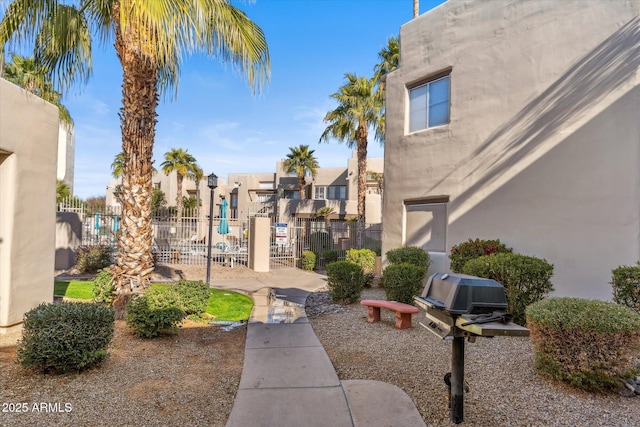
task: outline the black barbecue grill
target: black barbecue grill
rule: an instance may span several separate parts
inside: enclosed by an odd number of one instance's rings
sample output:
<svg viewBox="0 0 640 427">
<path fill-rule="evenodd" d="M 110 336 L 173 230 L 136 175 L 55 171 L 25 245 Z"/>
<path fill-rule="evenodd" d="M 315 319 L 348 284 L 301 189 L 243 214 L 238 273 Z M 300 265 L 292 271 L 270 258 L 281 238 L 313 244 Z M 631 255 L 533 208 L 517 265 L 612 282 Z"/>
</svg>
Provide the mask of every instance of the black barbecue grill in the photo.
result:
<svg viewBox="0 0 640 427">
<path fill-rule="evenodd" d="M 450 403 L 451 421 L 458 423 L 463 422 L 464 362 L 464 341 L 466 337 L 472 343 L 479 336 L 489 337 L 498 336 L 529 336 L 529 330 L 511 322 L 513 316 L 506 312 L 507 304 L 503 286 L 494 280 L 459 274 L 447 273 L 436 273 L 430 276 L 421 295 L 414 297 L 415 302 L 425 310 L 426 324 L 420 323 L 424 327 L 443 339 L 452 340 L 452 366 L 450 380 Z"/>
</svg>

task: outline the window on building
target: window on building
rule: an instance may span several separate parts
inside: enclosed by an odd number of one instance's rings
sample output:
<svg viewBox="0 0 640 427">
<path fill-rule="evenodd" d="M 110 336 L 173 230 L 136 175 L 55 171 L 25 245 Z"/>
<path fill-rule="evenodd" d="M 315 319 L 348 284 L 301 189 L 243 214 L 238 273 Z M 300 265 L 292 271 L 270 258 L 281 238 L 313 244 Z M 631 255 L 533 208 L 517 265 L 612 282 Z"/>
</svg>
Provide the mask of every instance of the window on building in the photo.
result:
<svg viewBox="0 0 640 427">
<path fill-rule="evenodd" d="M 409 132 L 413 132 L 432 127 L 443 125 L 449 123 L 450 115 L 450 75 L 445 75 L 415 87 L 409 88 Z"/>
<path fill-rule="evenodd" d="M 327 189 L 327 199 L 332 200 L 345 200 L 346 198 L 346 186 L 329 186 Z"/>
<path fill-rule="evenodd" d="M 275 195 L 271 194 L 258 194 L 257 197 L 257 201 L 260 202 L 264 203 L 271 202 L 275 201 Z"/>
<path fill-rule="evenodd" d="M 262 181 L 259 184 L 259 188 L 262 189 L 274 189 L 275 187 L 274 182 L 272 181 L 268 182 Z"/>
<path fill-rule="evenodd" d="M 420 247 L 427 251 L 438 252 L 446 252 L 447 209 L 447 202 L 433 202 L 425 201 L 423 202 L 411 202 L 411 204 L 406 204 L 405 235 L 406 246 L 413 246 Z"/>
<path fill-rule="evenodd" d="M 285 190 L 283 194 L 283 198 L 286 199 L 294 200 L 298 200 L 300 199 L 300 195 L 299 190 Z"/>
<path fill-rule="evenodd" d="M 326 187 L 324 186 L 315 186 L 315 188 L 314 199 L 319 200 L 324 200 L 325 198 L 325 191 Z"/>
</svg>

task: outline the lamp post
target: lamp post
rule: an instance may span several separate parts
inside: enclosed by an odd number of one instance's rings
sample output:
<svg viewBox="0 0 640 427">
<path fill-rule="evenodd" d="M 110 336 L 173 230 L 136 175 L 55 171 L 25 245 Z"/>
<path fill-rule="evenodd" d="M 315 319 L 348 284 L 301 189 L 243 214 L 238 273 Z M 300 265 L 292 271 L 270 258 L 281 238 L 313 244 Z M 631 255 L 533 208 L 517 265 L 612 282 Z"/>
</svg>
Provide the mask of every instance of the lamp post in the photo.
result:
<svg viewBox="0 0 640 427">
<path fill-rule="evenodd" d="M 207 255 L 207 262 L 206 283 L 210 285 L 211 260 L 212 238 L 213 213 L 214 199 L 214 190 L 218 185 L 218 178 L 215 173 L 211 173 L 208 177 L 208 182 L 207 184 L 210 189 L 210 199 L 209 222 L 208 238 L 207 242 L 208 246 Z"/>
</svg>

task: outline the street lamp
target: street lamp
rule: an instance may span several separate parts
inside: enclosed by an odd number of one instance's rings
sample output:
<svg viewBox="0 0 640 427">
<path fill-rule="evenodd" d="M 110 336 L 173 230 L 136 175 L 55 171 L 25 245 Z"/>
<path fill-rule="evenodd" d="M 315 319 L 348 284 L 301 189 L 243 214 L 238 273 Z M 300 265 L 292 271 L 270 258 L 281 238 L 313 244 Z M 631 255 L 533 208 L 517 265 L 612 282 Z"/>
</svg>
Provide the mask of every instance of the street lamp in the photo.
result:
<svg viewBox="0 0 640 427">
<path fill-rule="evenodd" d="M 214 201 L 214 190 L 218 185 L 218 178 L 215 173 L 211 173 L 208 177 L 208 182 L 207 184 L 210 189 L 210 201 L 209 220 L 208 241 L 207 262 L 206 283 L 210 285 L 211 260 L 212 240 L 213 211 Z"/>
</svg>

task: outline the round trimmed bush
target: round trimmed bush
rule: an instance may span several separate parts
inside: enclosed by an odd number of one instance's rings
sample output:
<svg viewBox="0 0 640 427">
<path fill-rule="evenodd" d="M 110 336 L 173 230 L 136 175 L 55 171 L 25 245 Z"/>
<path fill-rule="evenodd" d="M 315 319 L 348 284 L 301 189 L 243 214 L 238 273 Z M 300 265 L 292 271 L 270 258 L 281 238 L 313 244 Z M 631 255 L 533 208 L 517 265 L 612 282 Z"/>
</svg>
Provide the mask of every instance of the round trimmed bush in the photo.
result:
<svg viewBox="0 0 640 427">
<path fill-rule="evenodd" d="M 326 269 L 328 278 L 329 294 L 333 302 L 346 303 L 353 303 L 358 301 L 362 292 L 364 281 L 364 276 L 361 267 L 356 264 L 346 261 L 338 261 L 328 265 Z"/>
<path fill-rule="evenodd" d="M 44 373 L 63 373 L 71 371 L 79 371 L 98 364 L 108 356 L 107 349 L 114 335 L 114 325 L 115 317 L 114 310 L 101 304 L 91 303 L 61 302 L 63 303 L 43 303 L 25 314 L 22 336 L 17 353 L 18 362 L 23 366 L 33 368 Z"/>
<path fill-rule="evenodd" d="M 177 291 L 173 288 L 162 289 L 150 288 L 142 295 L 135 295 L 128 301 L 127 308 L 126 324 L 133 329 L 133 335 L 146 338 L 156 337 L 162 333 L 173 333 L 177 331 L 178 325 L 186 315 L 181 308 L 181 301 L 180 296 Z"/>
<path fill-rule="evenodd" d="M 640 261 L 636 265 L 630 266 L 620 266 L 613 270 L 612 271 L 612 280 L 610 283 L 613 288 L 613 301 L 631 308 L 640 313 Z"/>
<path fill-rule="evenodd" d="M 475 240 L 469 239 L 468 241 L 452 246 L 449 257 L 451 261 L 450 266 L 451 270 L 456 273 L 462 273 L 464 265 L 469 260 L 498 253 L 511 253 L 512 249 L 501 243 L 499 239 L 491 240 L 483 240 L 476 238 Z"/>
<path fill-rule="evenodd" d="M 427 268 L 407 263 L 401 263 L 399 264 L 392 264 L 386 267 L 383 273 L 384 288 L 387 300 L 400 302 L 408 304 L 413 304 L 413 297 L 419 294 L 423 287 L 423 281 Z"/>
<path fill-rule="evenodd" d="M 94 301 L 98 302 L 102 302 L 107 304 L 111 304 L 115 298 L 115 292 L 116 288 L 112 281 L 112 274 L 107 270 L 101 270 L 96 276 L 93 281 L 92 293 Z"/>
<path fill-rule="evenodd" d="M 184 279 L 179 281 L 175 288 L 178 295 L 180 303 L 179 307 L 184 311 L 185 315 L 198 315 L 205 312 L 211 294 L 211 290 L 208 284 L 201 281 L 189 281 Z"/>
<path fill-rule="evenodd" d="M 526 311 L 527 323 L 535 349 L 535 365 L 538 370 L 557 380 L 565 381 L 579 388 L 598 391 L 616 388 L 619 384 L 618 377 L 623 376 L 633 368 L 633 364 L 640 348 L 640 315 L 627 307 L 603 301 L 574 298 L 548 298 L 529 306 Z"/>
<path fill-rule="evenodd" d="M 310 251 L 303 251 L 301 255 L 302 269 L 307 271 L 311 271 L 315 268 L 316 264 L 316 255 L 314 252 Z"/>
<path fill-rule="evenodd" d="M 517 324 L 524 325 L 526 319 L 525 312 L 527 306 L 542 299 L 554 289 L 550 279 L 553 274 L 553 265 L 542 259 L 515 253 L 498 253 L 493 255 L 480 257 L 469 260 L 464 266 L 462 273 L 470 275 L 494 280 L 504 286 L 508 306 L 507 310 L 512 313 Z"/>
<path fill-rule="evenodd" d="M 389 264 L 395 264 L 408 263 L 425 269 L 425 274 L 430 264 L 430 258 L 428 252 L 427 252 L 421 248 L 415 247 L 402 247 L 387 251 L 386 256 Z"/>
</svg>

